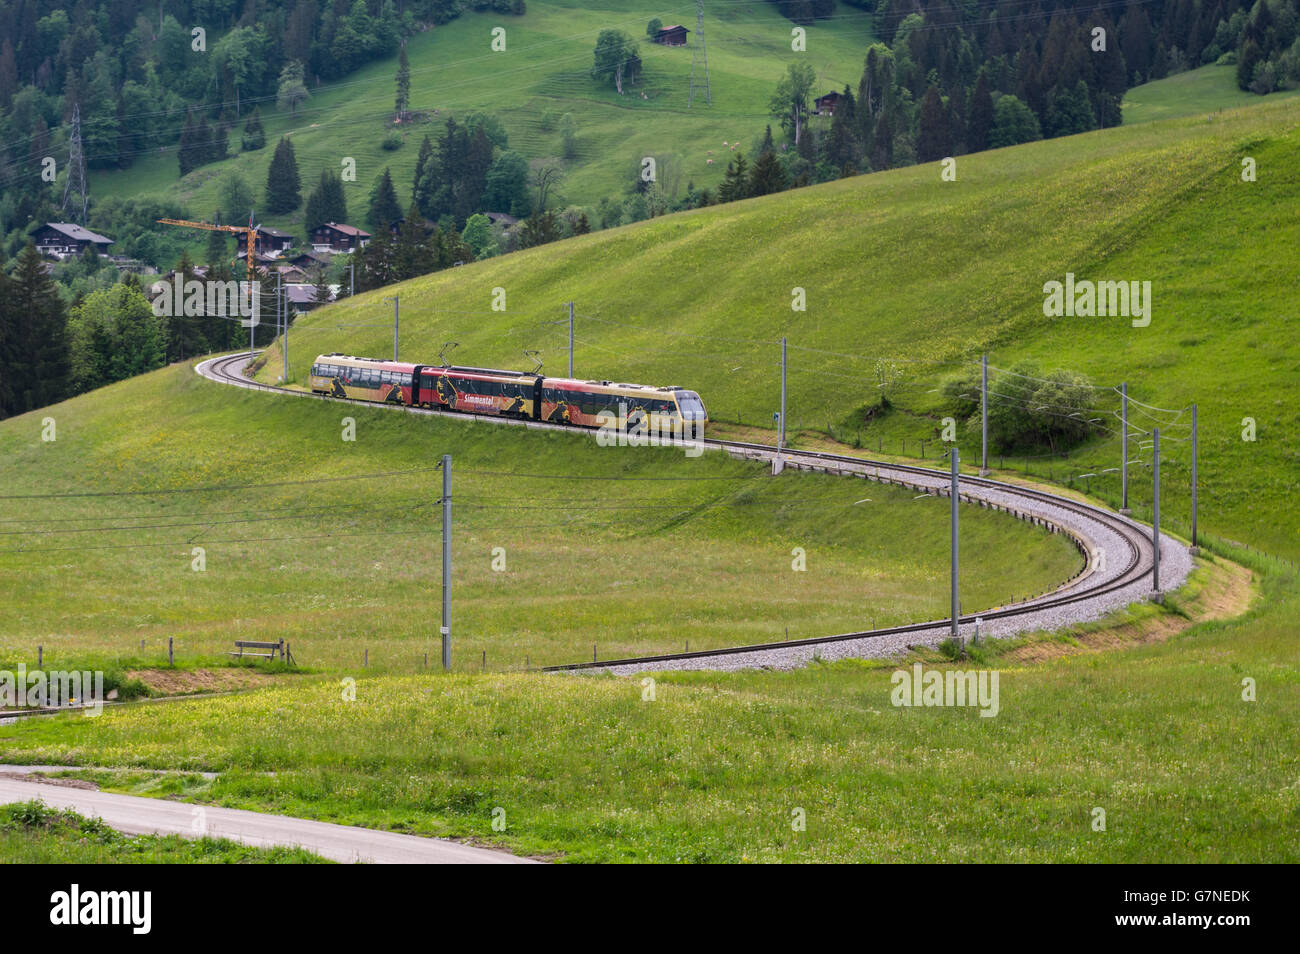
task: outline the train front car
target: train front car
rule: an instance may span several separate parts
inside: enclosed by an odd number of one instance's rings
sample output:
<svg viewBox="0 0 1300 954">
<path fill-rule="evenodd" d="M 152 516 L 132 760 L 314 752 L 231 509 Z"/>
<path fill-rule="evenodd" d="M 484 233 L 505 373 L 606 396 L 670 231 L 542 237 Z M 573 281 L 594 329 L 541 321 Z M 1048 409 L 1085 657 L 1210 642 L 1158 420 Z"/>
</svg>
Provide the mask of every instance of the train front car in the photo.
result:
<svg viewBox="0 0 1300 954">
<path fill-rule="evenodd" d="M 569 379 L 547 378 L 542 383 L 540 414 L 543 421 L 593 428 L 616 426 L 622 432 L 652 435 L 673 440 L 702 438 L 707 416 L 703 405 L 696 393 L 675 387 L 659 387 L 603 381 L 581 381 Z"/>
<path fill-rule="evenodd" d="M 676 387 L 674 391 L 686 438 L 696 440 L 702 440 L 708 420 L 707 411 L 697 392 Z"/>
<path fill-rule="evenodd" d="M 331 353 L 318 356 L 311 369 L 310 384 L 313 393 L 355 400 L 410 405 L 413 401 L 414 365 Z"/>
<path fill-rule="evenodd" d="M 454 366 L 422 366 L 418 368 L 420 382 L 417 402 L 423 406 L 445 408 L 469 413 L 529 419 L 537 419 L 542 377 L 532 373 Z"/>
</svg>

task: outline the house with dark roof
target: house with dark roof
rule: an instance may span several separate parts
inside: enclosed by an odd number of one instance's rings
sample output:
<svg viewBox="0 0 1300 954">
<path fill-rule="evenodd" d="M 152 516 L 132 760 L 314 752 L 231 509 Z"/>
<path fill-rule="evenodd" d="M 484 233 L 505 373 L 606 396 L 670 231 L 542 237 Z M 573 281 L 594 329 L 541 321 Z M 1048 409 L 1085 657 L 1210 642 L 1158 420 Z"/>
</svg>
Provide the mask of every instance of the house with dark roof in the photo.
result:
<svg viewBox="0 0 1300 954">
<path fill-rule="evenodd" d="M 814 100 L 813 115 L 833 115 L 838 102 L 842 98 L 842 94 L 836 91 L 832 91 Z"/>
<path fill-rule="evenodd" d="M 331 263 L 333 257 L 330 253 L 313 250 L 300 253 L 283 261 L 306 271 L 317 266 L 326 267 Z"/>
<path fill-rule="evenodd" d="M 370 242 L 371 234 L 356 227 L 342 223 L 328 222 L 312 230 L 310 245 L 315 252 L 325 252 L 348 253 L 365 247 Z"/>
<path fill-rule="evenodd" d="M 279 262 L 278 257 L 255 251 L 254 258 L 254 262 L 255 266 L 270 266 Z M 245 247 L 241 247 L 236 254 L 236 260 L 239 262 L 244 262 L 247 256 Z"/>
<path fill-rule="evenodd" d="M 294 234 L 265 226 L 257 226 L 255 238 L 255 251 L 259 254 L 272 258 L 276 258 L 295 244 Z"/>
<path fill-rule="evenodd" d="M 687 35 L 690 31 L 680 24 L 661 28 L 654 35 L 652 39 L 654 43 L 667 46 L 685 46 L 687 42 Z"/>
<path fill-rule="evenodd" d="M 317 300 L 316 295 L 316 288 L 313 284 L 305 283 L 293 283 L 283 285 L 288 304 L 294 311 L 299 313 L 311 310 L 325 303 Z M 336 284 L 329 284 L 329 301 L 336 301 L 341 287 Z"/>
<path fill-rule="evenodd" d="M 115 241 L 93 232 L 75 223 L 46 223 L 33 234 L 33 240 L 38 251 L 45 255 L 63 260 L 67 258 L 79 256 L 88 246 L 94 247 L 99 254 L 103 254 Z"/>
</svg>

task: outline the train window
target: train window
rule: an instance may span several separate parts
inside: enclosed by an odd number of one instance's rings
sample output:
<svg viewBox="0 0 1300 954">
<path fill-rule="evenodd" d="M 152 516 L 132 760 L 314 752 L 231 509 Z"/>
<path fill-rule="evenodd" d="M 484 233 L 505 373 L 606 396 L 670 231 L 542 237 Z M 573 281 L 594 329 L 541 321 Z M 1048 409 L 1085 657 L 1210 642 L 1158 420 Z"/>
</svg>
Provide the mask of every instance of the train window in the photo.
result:
<svg viewBox="0 0 1300 954">
<path fill-rule="evenodd" d="M 698 395 L 691 391 L 677 391 L 677 399 L 683 418 L 687 420 L 703 420 L 707 417 L 705 409 Z"/>
</svg>

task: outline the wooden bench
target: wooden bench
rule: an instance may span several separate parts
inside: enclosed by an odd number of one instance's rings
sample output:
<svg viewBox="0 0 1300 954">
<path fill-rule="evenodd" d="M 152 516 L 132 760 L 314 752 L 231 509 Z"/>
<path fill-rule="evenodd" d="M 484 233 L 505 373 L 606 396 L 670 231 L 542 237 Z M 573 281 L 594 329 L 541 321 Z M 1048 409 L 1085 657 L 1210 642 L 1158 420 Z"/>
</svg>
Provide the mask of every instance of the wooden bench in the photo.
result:
<svg viewBox="0 0 1300 954">
<path fill-rule="evenodd" d="M 293 659 L 288 644 L 281 639 L 275 642 L 244 640 L 235 640 L 236 651 L 228 651 L 227 654 L 239 658 L 247 656 L 261 658 L 286 660 L 292 665 Z"/>
</svg>

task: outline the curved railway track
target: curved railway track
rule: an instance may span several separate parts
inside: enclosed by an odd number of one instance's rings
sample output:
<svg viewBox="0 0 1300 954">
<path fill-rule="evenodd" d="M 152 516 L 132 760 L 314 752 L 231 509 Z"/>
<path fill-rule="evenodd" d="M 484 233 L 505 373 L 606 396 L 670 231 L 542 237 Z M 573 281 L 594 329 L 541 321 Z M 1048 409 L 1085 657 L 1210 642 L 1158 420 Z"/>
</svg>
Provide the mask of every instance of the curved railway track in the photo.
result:
<svg viewBox="0 0 1300 954">
<path fill-rule="evenodd" d="M 959 618 L 959 630 L 966 639 L 977 634 L 999 637 L 1090 621 L 1150 595 L 1154 548 L 1151 529 L 1111 511 L 1050 492 L 981 477 L 961 475 L 958 499 L 971 505 L 1000 510 L 1053 532 L 1067 534 L 1084 556 L 1084 569 L 1050 593 Z M 950 635 L 951 618 L 892 627 L 698 651 L 586 662 L 546 667 L 547 671 L 605 670 L 621 672 L 677 668 L 739 668 L 762 666 L 785 668 L 801 665 L 815 657 L 826 658 L 893 655 L 915 644 L 933 645 Z M 811 470 L 898 485 L 936 496 L 949 496 L 949 472 L 824 452 L 783 450 L 767 445 L 706 439 L 704 446 L 743 459 L 771 462 L 773 469 Z M 195 367 L 199 375 L 221 383 L 319 400 L 361 403 L 253 382 L 241 374 L 249 359 L 246 352 L 204 360 Z M 1192 567 L 1191 554 L 1181 542 L 1161 533 L 1160 546 L 1162 589 L 1179 587 Z M 564 425 L 506 419 L 395 405 L 375 405 L 419 413 L 542 429 L 575 430 Z"/>
</svg>

